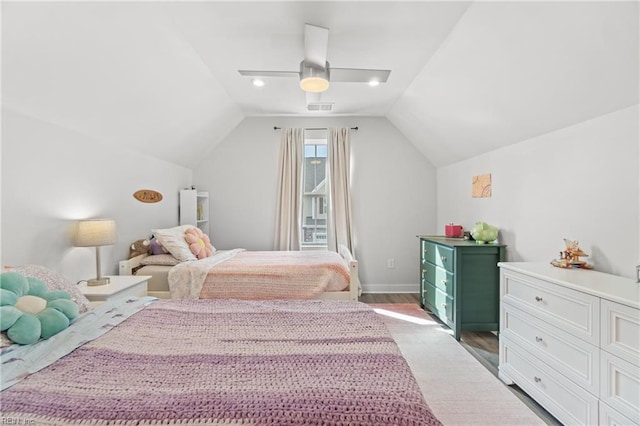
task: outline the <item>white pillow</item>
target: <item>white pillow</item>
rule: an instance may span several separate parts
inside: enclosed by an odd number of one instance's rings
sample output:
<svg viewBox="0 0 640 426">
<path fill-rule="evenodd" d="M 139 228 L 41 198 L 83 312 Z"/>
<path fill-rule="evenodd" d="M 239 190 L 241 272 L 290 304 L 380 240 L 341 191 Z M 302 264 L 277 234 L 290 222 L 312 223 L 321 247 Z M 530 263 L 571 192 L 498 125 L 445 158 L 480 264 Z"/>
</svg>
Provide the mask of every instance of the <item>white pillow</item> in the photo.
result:
<svg viewBox="0 0 640 426">
<path fill-rule="evenodd" d="M 166 229 L 156 229 L 152 231 L 154 236 L 158 239 L 163 247 L 177 259 L 180 261 L 188 261 L 197 260 L 196 256 L 191 251 L 185 239 L 185 231 L 188 229 L 193 227 L 193 225 L 184 225 Z"/>
</svg>

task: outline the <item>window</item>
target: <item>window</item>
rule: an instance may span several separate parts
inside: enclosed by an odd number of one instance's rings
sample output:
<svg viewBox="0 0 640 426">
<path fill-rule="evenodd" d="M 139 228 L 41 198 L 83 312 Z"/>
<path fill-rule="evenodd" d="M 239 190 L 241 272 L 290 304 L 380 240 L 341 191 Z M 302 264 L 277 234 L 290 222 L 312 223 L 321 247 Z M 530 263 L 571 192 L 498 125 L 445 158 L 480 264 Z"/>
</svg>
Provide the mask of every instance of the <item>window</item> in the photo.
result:
<svg viewBox="0 0 640 426">
<path fill-rule="evenodd" d="M 327 180 L 328 176 L 327 169 L 327 130 L 307 129 L 304 133 L 304 147 L 303 180 L 303 189 L 301 215 L 301 249 L 327 249 Z"/>
</svg>

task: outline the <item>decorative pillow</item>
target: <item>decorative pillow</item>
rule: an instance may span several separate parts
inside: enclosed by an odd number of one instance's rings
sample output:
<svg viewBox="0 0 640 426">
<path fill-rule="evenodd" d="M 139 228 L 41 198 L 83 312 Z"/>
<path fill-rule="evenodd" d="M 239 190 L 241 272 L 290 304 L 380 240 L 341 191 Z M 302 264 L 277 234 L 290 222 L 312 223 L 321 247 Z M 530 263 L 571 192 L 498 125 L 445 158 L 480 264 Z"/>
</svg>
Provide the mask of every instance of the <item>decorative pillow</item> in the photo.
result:
<svg viewBox="0 0 640 426">
<path fill-rule="evenodd" d="M 202 259 L 211 256 L 215 250 L 215 249 L 211 243 L 209 238 L 201 229 L 196 227 L 193 227 L 185 231 L 185 239 L 188 244 L 191 251 L 198 259 Z"/>
<path fill-rule="evenodd" d="M 71 295 L 71 300 L 75 302 L 79 308 L 79 312 L 82 313 L 93 309 L 93 308 L 89 300 L 83 295 L 78 286 L 72 283 L 60 275 L 44 267 L 37 265 L 23 265 L 21 266 L 12 267 L 8 270 L 19 273 L 27 277 L 33 277 L 43 282 L 49 291 L 58 290 L 64 291 Z"/>
<path fill-rule="evenodd" d="M 183 225 L 172 228 L 164 229 L 156 229 L 152 231 L 154 235 L 165 249 L 180 261 L 188 261 L 197 260 L 197 258 L 191 251 L 185 239 L 185 231 L 190 228 L 193 228 L 193 225 Z"/>
<path fill-rule="evenodd" d="M 158 255 L 167 254 L 168 252 L 161 244 L 157 238 L 153 237 L 150 241 L 151 249 L 153 255 Z"/>
<path fill-rule="evenodd" d="M 140 265 L 148 265 L 169 266 L 174 266 L 181 262 L 170 254 L 160 254 L 158 255 L 153 255 L 147 256 L 140 261 Z"/>
<path fill-rule="evenodd" d="M 40 338 L 47 339 L 68 327 L 71 320 L 79 316 L 79 308 L 72 300 L 69 294 L 60 290 L 49 291 L 43 282 L 32 277 L 26 277 L 16 272 L 7 272 L 0 275 L 0 331 L 7 331 L 7 337 L 14 342 L 20 344 L 31 344 L 37 342 Z"/>
</svg>

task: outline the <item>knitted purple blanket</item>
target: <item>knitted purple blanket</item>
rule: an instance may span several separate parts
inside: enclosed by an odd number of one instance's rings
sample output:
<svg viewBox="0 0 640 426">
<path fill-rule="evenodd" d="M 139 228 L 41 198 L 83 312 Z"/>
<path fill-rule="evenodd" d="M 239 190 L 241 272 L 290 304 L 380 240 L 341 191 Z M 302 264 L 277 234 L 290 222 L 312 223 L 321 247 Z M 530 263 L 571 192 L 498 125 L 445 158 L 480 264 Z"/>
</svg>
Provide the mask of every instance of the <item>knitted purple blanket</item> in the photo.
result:
<svg viewBox="0 0 640 426">
<path fill-rule="evenodd" d="M 407 364 L 385 326 L 370 307 L 357 302 L 197 300 L 193 301 L 158 301 L 134 315 L 104 335 L 84 345 L 37 373 L 31 375 L 0 394 L 2 418 L 15 420 L 21 424 L 107 424 L 128 425 L 151 424 L 390 425 L 437 425 L 441 424 L 430 410 Z"/>
</svg>

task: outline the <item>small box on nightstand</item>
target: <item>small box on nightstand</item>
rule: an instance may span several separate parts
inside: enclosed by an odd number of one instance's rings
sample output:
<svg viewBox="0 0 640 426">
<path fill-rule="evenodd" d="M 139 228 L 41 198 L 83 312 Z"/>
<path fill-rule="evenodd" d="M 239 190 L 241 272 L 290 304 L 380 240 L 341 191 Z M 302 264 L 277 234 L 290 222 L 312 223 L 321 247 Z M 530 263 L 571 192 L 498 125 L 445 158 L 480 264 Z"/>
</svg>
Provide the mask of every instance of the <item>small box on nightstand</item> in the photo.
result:
<svg viewBox="0 0 640 426">
<path fill-rule="evenodd" d="M 147 283 L 151 276 L 138 276 L 130 275 L 128 276 L 109 276 L 110 283 L 99 286 L 89 286 L 85 283 L 80 284 L 80 290 L 94 306 L 107 302 L 133 296 L 138 297 L 142 297 L 147 296 Z"/>
</svg>

